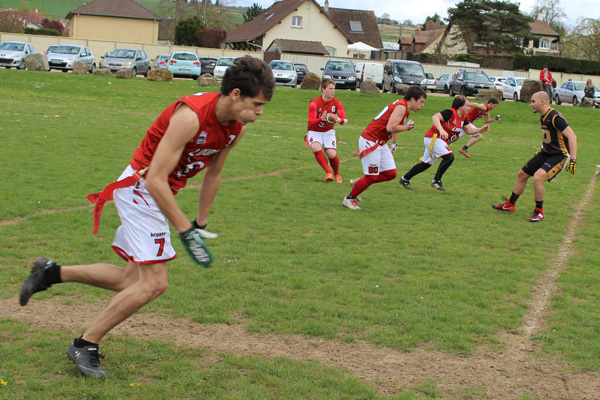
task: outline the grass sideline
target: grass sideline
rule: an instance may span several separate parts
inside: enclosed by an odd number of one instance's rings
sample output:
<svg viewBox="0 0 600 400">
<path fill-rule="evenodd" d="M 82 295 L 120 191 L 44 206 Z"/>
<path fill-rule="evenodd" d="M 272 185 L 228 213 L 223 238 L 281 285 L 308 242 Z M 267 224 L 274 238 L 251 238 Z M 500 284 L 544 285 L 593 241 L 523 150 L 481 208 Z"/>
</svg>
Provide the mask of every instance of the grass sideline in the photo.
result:
<svg viewBox="0 0 600 400">
<path fill-rule="evenodd" d="M 513 215 L 491 211 L 490 205 L 510 193 L 517 172 L 540 144 L 539 116 L 524 103 L 502 102 L 497 110 L 503 117 L 470 152 L 473 158 L 458 157 L 443 179 L 448 192 L 440 193 L 428 186 L 437 166 L 411 180 L 414 191 L 404 190 L 396 181 L 373 186 L 364 193 L 360 212 L 351 212 L 340 205 L 350 185 L 324 184 L 324 175 L 301 140 L 305 133 L 308 102 L 319 93 L 278 87 L 273 101 L 231 155 L 208 224 L 220 237 L 210 243 L 216 260 L 212 269 L 203 270 L 190 263 L 178 242 L 174 244 L 181 256 L 172 263 L 169 292 L 143 309 L 188 318 L 203 323 L 237 323 L 241 317 L 252 332 L 321 336 L 350 342 L 360 340 L 407 351 L 423 345 L 453 354 L 469 354 L 482 345 L 502 346 L 496 334 L 520 327 L 532 287 L 554 259 L 576 205 L 584 195 L 595 170 L 594 131 L 597 110 L 560 106 L 580 139 L 577 176 L 564 173 L 547 186 L 546 221 L 535 225 L 525 222 L 533 209 L 533 191 L 530 184 Z M 91 208 L 85 197 L 119 176 L 148 127 L 165 107 L 180 96 L 201 91 L 194 81 L 150 82 L 145 79 L 117 80 L 112 77 L 6 70 L 0 70 L 3 94 L 0 103 L 3 175 L 0 226 L 0 298 L 16 298 L 32 260 L 41 254 L 62 263 L 121 262 L 109 247 L 118 222 L 114 205 L 106 205 L 98 237 L 92 236 Z M 132 377 L 148 384 L 131 398 L 158 398 L 171 381 L 183 391 L 177 396 L 185 399 L 197 394 L 194 382 L 211 373 L 205 398 L 379 398 L 374 391 L 340 371 L 328 370 L 317 364 L 221 355 L 211 369 L 199 368 L 193 359 L 208 357 L 197 350 L 184 350 L 167 345 L 110 336 L 103 348 L 119 361 L 104 363 L 112 381 L 92 384 L 90 393 L 129 393 L 132 375 L 124 363 L 143 363 L 152 367 Z M 575 243 L 576 255 L 566 267 L 548 317 L 549 326 L 535 338 L 544 345 L 540 356 L 568 361 L 581 370 L 598 371 L 600 366 L 597 338 L 599 305 L 596 273 L 599 193 L 595 193 Z M 0 378 L 11 384 L 0 388 L 14 398 L 40 398 L 44 391 L 68 397 L 88 386 L 62 370 L 68 364 L 63 353 L 73 333 L 49 332 L 8 320 L 0 321 L 1 353 L 26 366 L 14 372 L 0 363 Z M 338 90 L 351 124 L 338 128 L 341 171 L 345 181 L 361 175 L 361 165 L 354 153 L 361 130 L 396 95 L 370 95 Z M 422 112 L 412 115 L 417 128 L 401 136 L 395 158 L 401 176 L 423 155 L 423 134 L 431 124 L 431 115 L 451 105 L 449 96 L 430 96 Z M 81 302 L 107 302 L 112 293 L 65 283 L 35 296 L 33 300 L 53 297 Z M 194 215 L 200 176 L 176 197 L 189 217 Z M 303 375 L 303 369 L 319 384 L 328 385 L 329 392 L 311 392 L 312 385 L 295 393 L 291 382 L 304 380 Z M 396 398 L 436 397 L 435 382 L 425 382 L 421 391 L 415 389 Z M 49 366 L 57 381 L 39 379 L 39 365 Z M 239 389 L 236 397 L 216 388 L 227 388 L 232 380 Z M 264 378 L 253 380 L 239 370 L 249 371 Z"/>
</svg>

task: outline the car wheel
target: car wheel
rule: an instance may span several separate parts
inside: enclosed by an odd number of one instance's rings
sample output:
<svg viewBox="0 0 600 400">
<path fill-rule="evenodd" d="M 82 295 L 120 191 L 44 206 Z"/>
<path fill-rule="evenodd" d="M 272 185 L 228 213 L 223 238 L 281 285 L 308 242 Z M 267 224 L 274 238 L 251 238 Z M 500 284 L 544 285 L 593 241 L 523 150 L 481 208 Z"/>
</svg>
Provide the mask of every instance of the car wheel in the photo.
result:
<svg viewBox="0 0 600 400">
<path fill-rule="evenodd" d="M 145 74 L 144 73 L 144 77 L 148 77 L 149 74 L 151 70 L 151 67 L 148 67 Z"/>
<path fill-rule="evenodd" d="M 577 106 L 579 102 L 576 96 L 574 96 L 572 101 L 573 105 L 573 106 Z"/>
<path fill-rule="evenodd" d="M 94 74 L 96 69 L 95 64 L 93 63 L 89 71 L 90 74 Z"/>
<path fill-rule="evenodd" d="M 559 96 L 557 94 L 555 97 L 555 102 L 557 105 L 561 105 L 562 103 L 562 102 Z"/>
<path fill-rule="evenodd" d="M 132 72 L 132 76 L 135 77 L 137 76 L 137 68 L 135 67 L 133 67 Z"/>
<path fill-rule="evenodd" d="M 457 94 L 454 91 L 452 86 L 450 86 L 449 91 L 449 95 L 453 97 Z"/>
<path fill-rule="evenodd" d="M 391 84 L 390 87 L 390 93 L 395 94 L 396 92 L 396 90 L 395 85 Z"/>
<path fill-rule="evenodd" d="M 449 94 L 449 90 L 450 91 L 448 86 L 446 84 L 444 87 L 444 93 Z"/>
<path fill-rule="evenodd" d="M 519 101 L 518 96 L 519 95 L 515 92 L 513 95 L 513 100 L 514 102 L 518 102 Z"/>
<path fill-rule="evenodd" d="M 64 69 L 66 70 L 62 70 L 63 73 L 68 73 L 68 70 Z"/>
<path fill-rule="evenodd" d="M 23 61 L 19 67 L 16 68 L 20 70 L 25 70 L 27 68 L 25 63 Z"/>
<path fill-rule="evenodd" d="M 466 89 L 463 85 L 460 89 L 460 94 L 463 96 L 467 97 L 467 94 Z"/>
<path fill-rule="evenodd" d="M 384 83 L 382 86 L 382 91 L 383 93 L 387 93 L 387 90 Z"/>
</svg>

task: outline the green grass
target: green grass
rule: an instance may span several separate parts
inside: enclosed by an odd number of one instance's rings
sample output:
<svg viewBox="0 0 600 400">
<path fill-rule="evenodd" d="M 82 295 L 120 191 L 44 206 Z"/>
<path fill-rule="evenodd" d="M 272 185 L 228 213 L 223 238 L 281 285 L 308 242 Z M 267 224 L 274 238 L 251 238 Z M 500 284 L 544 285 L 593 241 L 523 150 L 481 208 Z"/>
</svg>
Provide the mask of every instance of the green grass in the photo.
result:
<svg viewBox="0 0 600 400">
<path fill-rule="evenodd" d="M 496 334 L 516 329 L 522 324 L 531 290 L 540 275 L 551 266 L 575 208 L 587 190 L 595 169 L 595 110 L 560 106 L 579 138 L 578 175 L 563 173 L 546 187 L 545 222 L 534 225 L 526 222 L 534 206 L 531 184 L 519 201 L 516 214 L 500 214 L 489 207 L 509 194 L 518 171 L 540 144 L 539 116 L 524 103 L 502 102 L 497 110 L 503 117 L 470 152 L 470 161 L 459 155 L 444 177 L 445 194 L 428 186 L 438 165 L 410 181 L 415 191 L 406 191 L 395 181 L 372 186 L 364 193 L 360 211 L 354 212 L 340 206 L 350 185 L 327 184 L 311 153 L 304 146 L 308 102 L 319 93 L 279 87 L 262 117 L 247 129 L 247 134 L 228 160 L 220 189 L 209 217 L 209 229 L 221 235 L 210 243 L 216 261 L 211 269 L 199 269 L 188 260 L 179 243 L 174 243 L 181 256 L 170 264 L 169 292 L 143 309 L 205 323 L 237 323 L 241 317 L 251 332 L 307 335 L 351 342 L 361 340 L 406 351 L 423 346 L 453 354 L 470 354 L 481 346 L 503 346 Z M 2 141 L 0 221 L 13 221 L 0 225 L 0 298 L 15 298 L 34 258 L 43 255 L 64 264 L 102 262 L 121 263 L 109 247 L 119 222 L 113 204 L 106 205 L 98 237 L 92 235 L 92 210 L 85 197 L 118 177 L 150 124 L 173 100 L 202 90 L 194 81 L 152 82 L 142 78 L 121 80 L 109 77 L 8 70 L 0 70 L 3 95 L 0 99 L 0 135 Z M 62 353 L 73 332 L 48 332 L 6 319 L 0 323 L 0 351 L 22 367 L 0 365 L 0 378 L 11 384 L 0 388 L 15 398 L 41 398 L 43 391 L 68 398 L 84 389 L 92 398 L 161 398 L 162 391 L 175 387 L 180 398 L 378 398 L 374 391 L 342 371 L 328 369 L 318 364 L 220 354 L 208 364 L 192 360 L 210 358 L 203 350 L 177 348 L 169 344 L 109 337 L 103 348 L 110 349 L 109 382 L 88 384 L 72 379 L 74 372 Z M 535 338 L 544 345 L 540 356 L 568 361 L 577 369 L 599 371 L 597 249 L 600 217 L 597 192 L 592 205 L 583 215 L 583 227 L 575 243 L 575 251 L 559 281 L 561 290 L 552 303 L 548 328 Z M 361 165 L 354 152 L 360 132 L 381 109 L 398 96 L 337 91 L 351 123 L 338 129 L 341 172 L 346 181 L 361 175 Z M 417 128 L 400 136 L 400 149 L 394 154 L 400 176 L 422 156 L 424 131 L 431 125 L 431 115 L 451 105 L 449 96 L 430 96 L 422 112 L 411 115 Z M 73 299 L 77 307 L 86 307 L 82 302 L 106 303 L 113 293 L 74 284 L 62 284 L 36 295 L 33 299 Z M 196 211 L 200 176 L 176 197 L 190 219 Z M 434 380 L 421 382 L 414 395 L 441 396 Z M 49 378 L 39 379 L 39 366 L 50 369 Z M 315 388 L 304 382 L 306 376 L 319 377 Z M 129 363 L 149 365 L 134 372 L 128 370 Z"/>
</svg>

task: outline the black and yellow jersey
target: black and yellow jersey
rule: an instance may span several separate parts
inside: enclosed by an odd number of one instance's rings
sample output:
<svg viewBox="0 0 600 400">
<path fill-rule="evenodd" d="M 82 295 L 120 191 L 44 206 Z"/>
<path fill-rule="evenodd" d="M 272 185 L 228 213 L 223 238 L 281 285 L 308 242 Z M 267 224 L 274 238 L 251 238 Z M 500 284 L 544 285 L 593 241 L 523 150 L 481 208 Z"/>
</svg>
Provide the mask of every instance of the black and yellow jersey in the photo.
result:
<svg viewBox="0 0 600 400">
<path fill-rule="evenodd" d="M 543 146 L 543 152 L 552 155 L 556 155 L 561 154 L 566 156 L 569 151 L 568 139 L 563 135 L 563 131 L 570 126 L 569 125 L 564 116 L 558 111 L 552 108 L 548 112 L 541 117 L 542 136 Z"/>
</svg>

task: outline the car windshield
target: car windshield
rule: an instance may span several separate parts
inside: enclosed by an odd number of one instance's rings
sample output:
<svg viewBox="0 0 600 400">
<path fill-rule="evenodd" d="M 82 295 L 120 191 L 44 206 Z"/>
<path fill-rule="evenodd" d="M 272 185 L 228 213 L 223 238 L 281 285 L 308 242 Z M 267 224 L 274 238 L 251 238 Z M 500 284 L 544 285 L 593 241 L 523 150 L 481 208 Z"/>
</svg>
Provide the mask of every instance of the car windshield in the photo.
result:
<svg viewBox="0 0 600 400">
<path fill-rule="evenodd" d="M 525 80 L 525 78 L 517 78 L 516 80 L 516 84 L 519 86 L 523 86 L 523 84 Z"/>
<path fill-rule="evenodd" d="M 158 58 L 159 61 L 168 60 L 170 57 L 170 55 L 160 55 Z"/>
<path fill-rule="evenodd" d="M 197 61 L 197 57 L 195 54 L 191 53 L 175 53 L 172 58 L 176 60 L 195 61 Z"/>
<path fill-rule="evenodd" d="M 585 83 L 583 82 L 575 82 L 574 85 L 574 90 L 579 91 L 583 91 L 585 87 Z"/>
<path fill-rule="evenodd" d="M 332 63 L 328 63 L 325 69 L 330 70 L 337 71 L 350 72 L 354 72 L 354 68 L 352 64 L 351 63 L 343 62 L 330 62 Z"/>
<path fill-rule="evenodd" d="M 59 46 L 53 50 L 52 51 L 53 53 L 60 54 L 65 54 L 74 55 L 79 54 L 79 48 L 74 46 Z"/>
<path fill-rule="evenodd" d="M 111 52 L 110 51 L 109 57 L 113 58 L 117 58 L 134 59 L 135 57 L 135 52 L 134 50 L 122 49 L 118 49 Z"/>
<path fill-rule="evenodd" d="M 305 71 L 308 69 L 305 66 L 301 65 L 295 65 L 296 72 L 297 71 Z"/>
<path fill-rule="evenodd" d="M 233 65 L 235 59 L 233 58 L 220 58 L 217 63 L 217 66 L 229 66 Z"/>
<path fill-rule="evenodd" d="M 489 82 L 489 78 L 483 73 L 479 72 L 466 72 L 465 75 L 465 80 L 473 81 L 478 82 Z"/>
<path fill-rule="evenodd" d="M 24 44 L 20 43 L 16 43 L 7 42 L 0 44 L 0 50 L 15 51 L 23 51 L 24 47 Z"/>
<path fill-rule="evenodd" d="M 409 76 L 425 76 L 422 66 L 418 64 L 411 64 L 398 63 L 394 64 L 394 73 L 398 75 Z"/>
<path fill-rule="evenodd" d="M 293 65 L 291 63 L 279 62 L 274 62 L 271 64 L 271 68 L 273 69 L 284 70 L 293 71 L 294 69 Z"/>
</svg>

